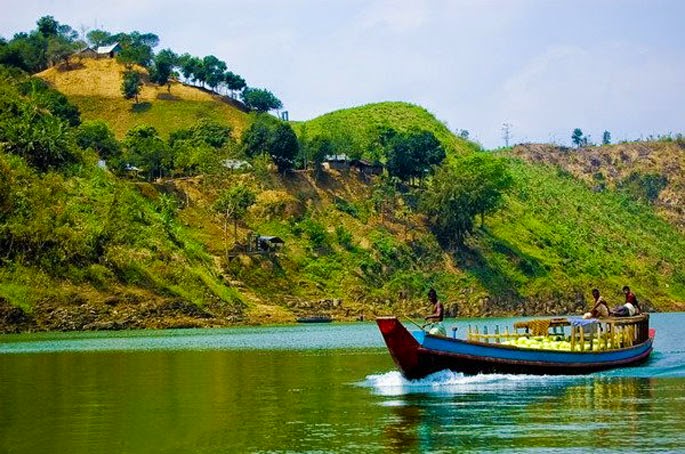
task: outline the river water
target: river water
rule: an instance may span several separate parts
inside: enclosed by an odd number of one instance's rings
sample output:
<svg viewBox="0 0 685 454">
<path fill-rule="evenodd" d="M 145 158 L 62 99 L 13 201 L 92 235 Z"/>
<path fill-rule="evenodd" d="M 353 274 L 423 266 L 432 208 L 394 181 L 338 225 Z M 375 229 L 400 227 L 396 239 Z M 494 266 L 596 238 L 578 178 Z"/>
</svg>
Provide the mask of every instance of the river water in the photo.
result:
<svg viewBox="0 0 685 454">
<path fill-rule="evenodd" d="M 652 325 L 658 330 L 652 359 L 643 366 L 578 377 L 548 377 L 497 375 L 465 376 L 445 371 L 415 382 L 405 381 L 395 369 L 374 323 L 196 330 L 144 331 L 101 333 L 55 333 L 0 336 L 0 452 L 23 453 L 329 452 L 619 452 L 685 452 L 685 349 L 683 345 L 685 313 L 653 314 Z M 482 319 L 479 324 L 510 324 L 514 319 Z M 446 324 L 464 326 L 474 320 L 457 320 Z"/>
</svg>

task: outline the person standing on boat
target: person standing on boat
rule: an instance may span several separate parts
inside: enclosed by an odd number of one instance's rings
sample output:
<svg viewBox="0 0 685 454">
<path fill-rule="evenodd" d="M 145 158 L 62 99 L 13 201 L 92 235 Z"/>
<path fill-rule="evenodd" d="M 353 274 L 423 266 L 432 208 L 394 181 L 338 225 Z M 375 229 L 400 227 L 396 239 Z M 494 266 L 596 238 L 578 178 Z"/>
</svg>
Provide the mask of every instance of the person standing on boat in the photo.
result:
<svg viewBox="0 0 685 454">
<path fill-rule="evenodd" d="M 584 318 L 600 318 L 609 316 L 609 309 L 607 304 L 603 298 L 600 294 L 599 290 L 596 288 L 592 290 L 592 293 L 595 303 L 593 307 L 589 312 L 584 315 Z"/>
<path fill-rule="evenodd" d="M 444 307 L 437 297 L 437 293 L 432 287 L 428 293 L 429 300 L 433 305 L 433 314 L 425 317 L 426 322 L 429 322 L 428 331 L 430 334 L 434 334 L 446 336 L 446 330 L 442 322 L 444 319 Z"/>
</svg>

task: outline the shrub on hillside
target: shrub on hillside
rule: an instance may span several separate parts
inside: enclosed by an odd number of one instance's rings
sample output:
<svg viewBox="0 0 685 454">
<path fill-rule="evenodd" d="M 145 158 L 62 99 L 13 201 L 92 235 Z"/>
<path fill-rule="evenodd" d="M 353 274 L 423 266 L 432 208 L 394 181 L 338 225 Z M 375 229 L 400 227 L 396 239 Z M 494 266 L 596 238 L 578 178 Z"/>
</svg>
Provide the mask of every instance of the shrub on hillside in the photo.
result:
<svg viewBox="0 0 685 454">
<path fill-rule="evenodd" d="M 121 153 L 121 146 L 106 122 L 99 120 L 85 121 L 75 132 L 76 143 L 83 149 L 91 149 L 97 152 L 102 159 L 107 160 L 118 157 Z"/>
<path fill-rule="evenodd" d="M 637 200 L 649 203 L 653 203 L 657 200 L 660 193 L 668 184 L 668 180 L 665 176 L 655 173 L 645 173 L 633 172 L 618 184 L 618 189 L 628 194 L 633 198 Z"/>
<path fill-rule="evenodd" d="M 175 131 L 170 134 L 169 141 L 169 146 L 174 146 L 177 141 L 184 140 L 189 140 L 196 144 L 202 143 L 217 149 L 221 148 L 231 140 L 231 136 L 232 128 L 229 126 L 210 119 L 201 119 L 189 128 Z"/>
</svg>

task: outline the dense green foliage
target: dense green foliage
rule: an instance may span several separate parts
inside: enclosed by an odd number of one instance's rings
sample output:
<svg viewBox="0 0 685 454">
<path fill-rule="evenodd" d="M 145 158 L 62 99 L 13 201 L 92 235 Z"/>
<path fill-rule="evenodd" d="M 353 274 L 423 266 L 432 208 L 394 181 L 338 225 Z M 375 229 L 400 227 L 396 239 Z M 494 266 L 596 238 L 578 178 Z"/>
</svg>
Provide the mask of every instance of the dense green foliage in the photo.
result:
<svg viewBox="0 0 685 454">
<path fill-rule="evenodd" d="M 161 138 L 154 127 L 146 126 L 140 126 L 130 130 L 127 134 L 123 142 L 124 148 L 120 169 L 125 170 L 126 166 L 134 166 L 144 170 L 147 174 L 149 180 L 167 175 L 173 164 L 173 157 L 171 148 Z"/>
<path fill-rule="evenodd" d="M 84 150 L 89 149 L 94 150 L 103 160 L 115 159 L 120 156 L 121 151 L 121 147 L 108 125 L 102 121 L 95 120 L 83 122 L 75 132 L 76 142 Z"/>
<path fill-rule="evenodd" d="M 69 285 L 80 285 L 83 292 L 117 293 L 122 285 L 155 295 L 178 298 L 199 305 L 218 302 L 238 304 L 237 294 L 222 287 L 215 273 L 212 261 L 201 246 L 189 239 L 186 231 L 175 219 L 175 204 L 168 196 L 144 197 L 135 185 L 118 179 L 96 165 L 96 155 L 79 147 L 80 143 L 93 150 L 110 156 L 117 153 L 116 142 L 103 124 L 85 123 L 77 131 L 65 121 L 48 110 L 36 108 L 35 100 L 18 89 L 25 81 L 25 77 L 15 73 L 13 78 L 3 71 L 0 95 L 2 104 L 0 124 L 0 248 L 0 298 L 31 312 L 35 303 L 41 300 L 66 303 L 70 301 Z M 143 128 L 132 132 L 127 140 L 125 153 L 133 153 L 132 148 L 147 140 L 156 140 L 152 131 Z"/>
<path fill-rule="evenodd" d="M 248 108 L 260 112 L 268 112 L 268 111 L 282 108 L 282 102 L 269 91 L 265 89 L 247 87 L 243 91 L 241 95 L 243 101 Z"/>
<path fill-rule="evenodd" d="M 69 104 L 64 97 L 55 92 L 39 81 L 35 83 L 20 72 L 8 70 L 0 67 L 0 143 L 6 152 L 20 156 L 42 172 L 54 168 L 59 168 L 80 161 L 80 152 L 75 147 L 70 123 L 78 124 L 78 110 Z"/>
<path fill-rule="evenodd" d="M 353 158 L 362 158 L 374 161 L 383 158 L 389 138 L 388 133 L 392 131 L 406 132 L 412 129 L 431 132 L 439 140 L 448 156 L 470 152 L 480 149 L 476 144 L 457 137 L 443 124 L 424 108 L 407 103 L 397 102 L 384 102 L 335 111 L 296 125 L 298 135 L 302 134 L 302 128 L 306 128 L 308 137 L 322 136 L 330 139 L 337 154 L 343 153 Z"/>
<path fill-rule="evenodd" d="M 245 154 L 249 157 L 255 157 L 261 155 L 269 155 L 280 171 L 285 171 L 292 168 L 299 151 L 299 143 L 294 132 L 289 124 L 278 120 L 267 114 L 258 114 L 252 124 L 243 135 L 242 142 L 242 148 Z"/>
<path fill-rule="evenodd" d="M 443 147 L 432 132 L 413 129 L 407 132 L 393 133 L 387 146 L 387 167 L 389 174 L 405 181 L 410 181 L 414 179 L 421 179 L 428 175 L 432 168 L 440 164 L 446 157 Z"/>
<path fill-rule="evenodd" d="M 654 214 L 651 206 L 635 200 L 653 202 L 668 182 L 652 172 L 625 173 L 616 186 L 597 193 L 558 168 L 525 163 L 476 151 L 480 147 L 452 133 L 423 108 L 403 103 L 383 103 L 335 112 L 304 123 L 291 125 L 267 114 L 250 114 L 251 123 L 238 145 L 231 136 L 242 131 L 205 112 L 178 111 L 185 123 L 168 121 L 161 100 L 122 128 L 120 122 L 80 121 L 79 112 L 67 99 L 44 84 L 15 71 L 1 70 L 0 83 L 0 298 L 30 310 L 43 301 L 68 304 L 77 290 L 87 301 L 99 301 L 114 293 L 135 302 L 150 298 L 201 305 L 242 306 L 239 300 L 297 308 L 301 302 L 329 298 L 343 298 L 348 313 L 414 312 L 428 287 L 436 287 L 449 303 L 457 301 L 463 314 L 564 311 L 555 303 L 581 300 L 591 285 L 602 288 L 609 301 L 624 283 L 635 289 L 641 299 L 665 307 L 685 300 L 685 242 L 682 233 Z M 187 77 L 215 89 L 241 90 L 245 83 L 216 58 L 175 57 L 163 51 L 146 61 L 159 85 L 172 68 L 189 69 Z M 347 172 L 323 172 L 320 165 L 325 155 L 338 153 L 384 163 L 387 173 L 376 177 Z M 223 257 L 231 249 L 241 251 L 249 232 L 282 237 L 286 245 L 279 254 Z M 223 163 L 226 158 L 251 161 L 247 169 L 227 169 Z M 40 24 L 35 40 L 59 27 L 47 20 Z M 314 167 L 318 172 L 293 172 L 279 176 L 271 162 L 282 172 L 293 167 Z M 89 38 L 106 44 L 122 37 L 105 33 Z M 138 37 L 151 50 L 155 36 Z M 192 101 L 174 102 L 178 109 L 188 109 Z M 233 220 L 232 241 L 225 232 L 228 221 Z M 108 171 L 95 165 L 98 158 L 106 159 Z M 424 179 L 418 187 L 404 184 L 412 179 Z M 82 105 L 102 103 L 96 95 Z M 0 56 L 8 48 L 0 43 Z"/>
<path fill-rule="evenodd" d="M 499 207 L 504 193 L 512 184 L 511 176 L 502 161 L 490 155 L 479 153 L 456 159 L 453 163 L 442 167 L 431 182 L 430 188 L 423 193 L 422 208 L 429 217 L 429 221 L 439 241 L 448 248 L 463 247 L 465 238 L 473 232 L 475 215 L 480 214 L 482 224 L 485 213 L 493 212 Z"/>
<path fill-rule="evenodd" d="M 68 66 L 71 55 L 84 44 L 77 41 L 77 33 L 68 25 L 59 23 L 51 16 L 43 16 L 37 22 L 37 29 L 29 33 L 17 33 L 8 43 L 0 38 L 0 64 L 16 67 L 31 73 L 40 71 L 48 67 L 48 65 L 63 62 Z"/>
<path fill-rule="evenodd" d="M 660 193 L 668 185 L 668 179 L 662 175 L 654 173 L 648 173 L 644 174 L 634 171 L 624 179 L 618 183 L 617 188 L 633 197 L 635 200 L 653 203 L 656 201 Z"/>
</svg>

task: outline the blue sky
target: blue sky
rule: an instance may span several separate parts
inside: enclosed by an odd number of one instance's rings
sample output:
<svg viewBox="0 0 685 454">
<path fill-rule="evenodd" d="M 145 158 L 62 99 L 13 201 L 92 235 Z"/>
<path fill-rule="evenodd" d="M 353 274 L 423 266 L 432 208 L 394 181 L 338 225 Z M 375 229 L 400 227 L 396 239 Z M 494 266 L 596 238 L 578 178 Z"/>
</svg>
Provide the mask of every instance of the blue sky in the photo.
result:
<svg viewBox="0 0 685 454">
<path fill-rule="evenodd" d="M 227 62 L 230 69 L 244 76 L 250 86 L 270 88 L 284 103 L 292 120 L 305 120 L 337 109 L 386 100 L 402 100 L 422 105 L 453 129 L 466 129 L 487 148 L 502 146 L 502 123 L 510 122 L 514 141 L 569 143 L 572 129 L 578 127 L 598 142 L 606 128 L 616 141 L 657 134 L 685 132 L 683 111 L 685 104 L 685 1 L 656 0 L 532 1 L 518 0 L 411 0 L 335 1 L 293 0 L 197 0 L 190 2 L 171 0 L 124 0 L 112 2 L 61 0 L 0 0 L 0 36 L 10 39 L 14 32 L 32 30 L 38 17 L 49 14 L 74 28 L 153 32 L 162 38 L 158 50 L 166 47 L 200 56 L 212 54 Z"/>
</svg>

